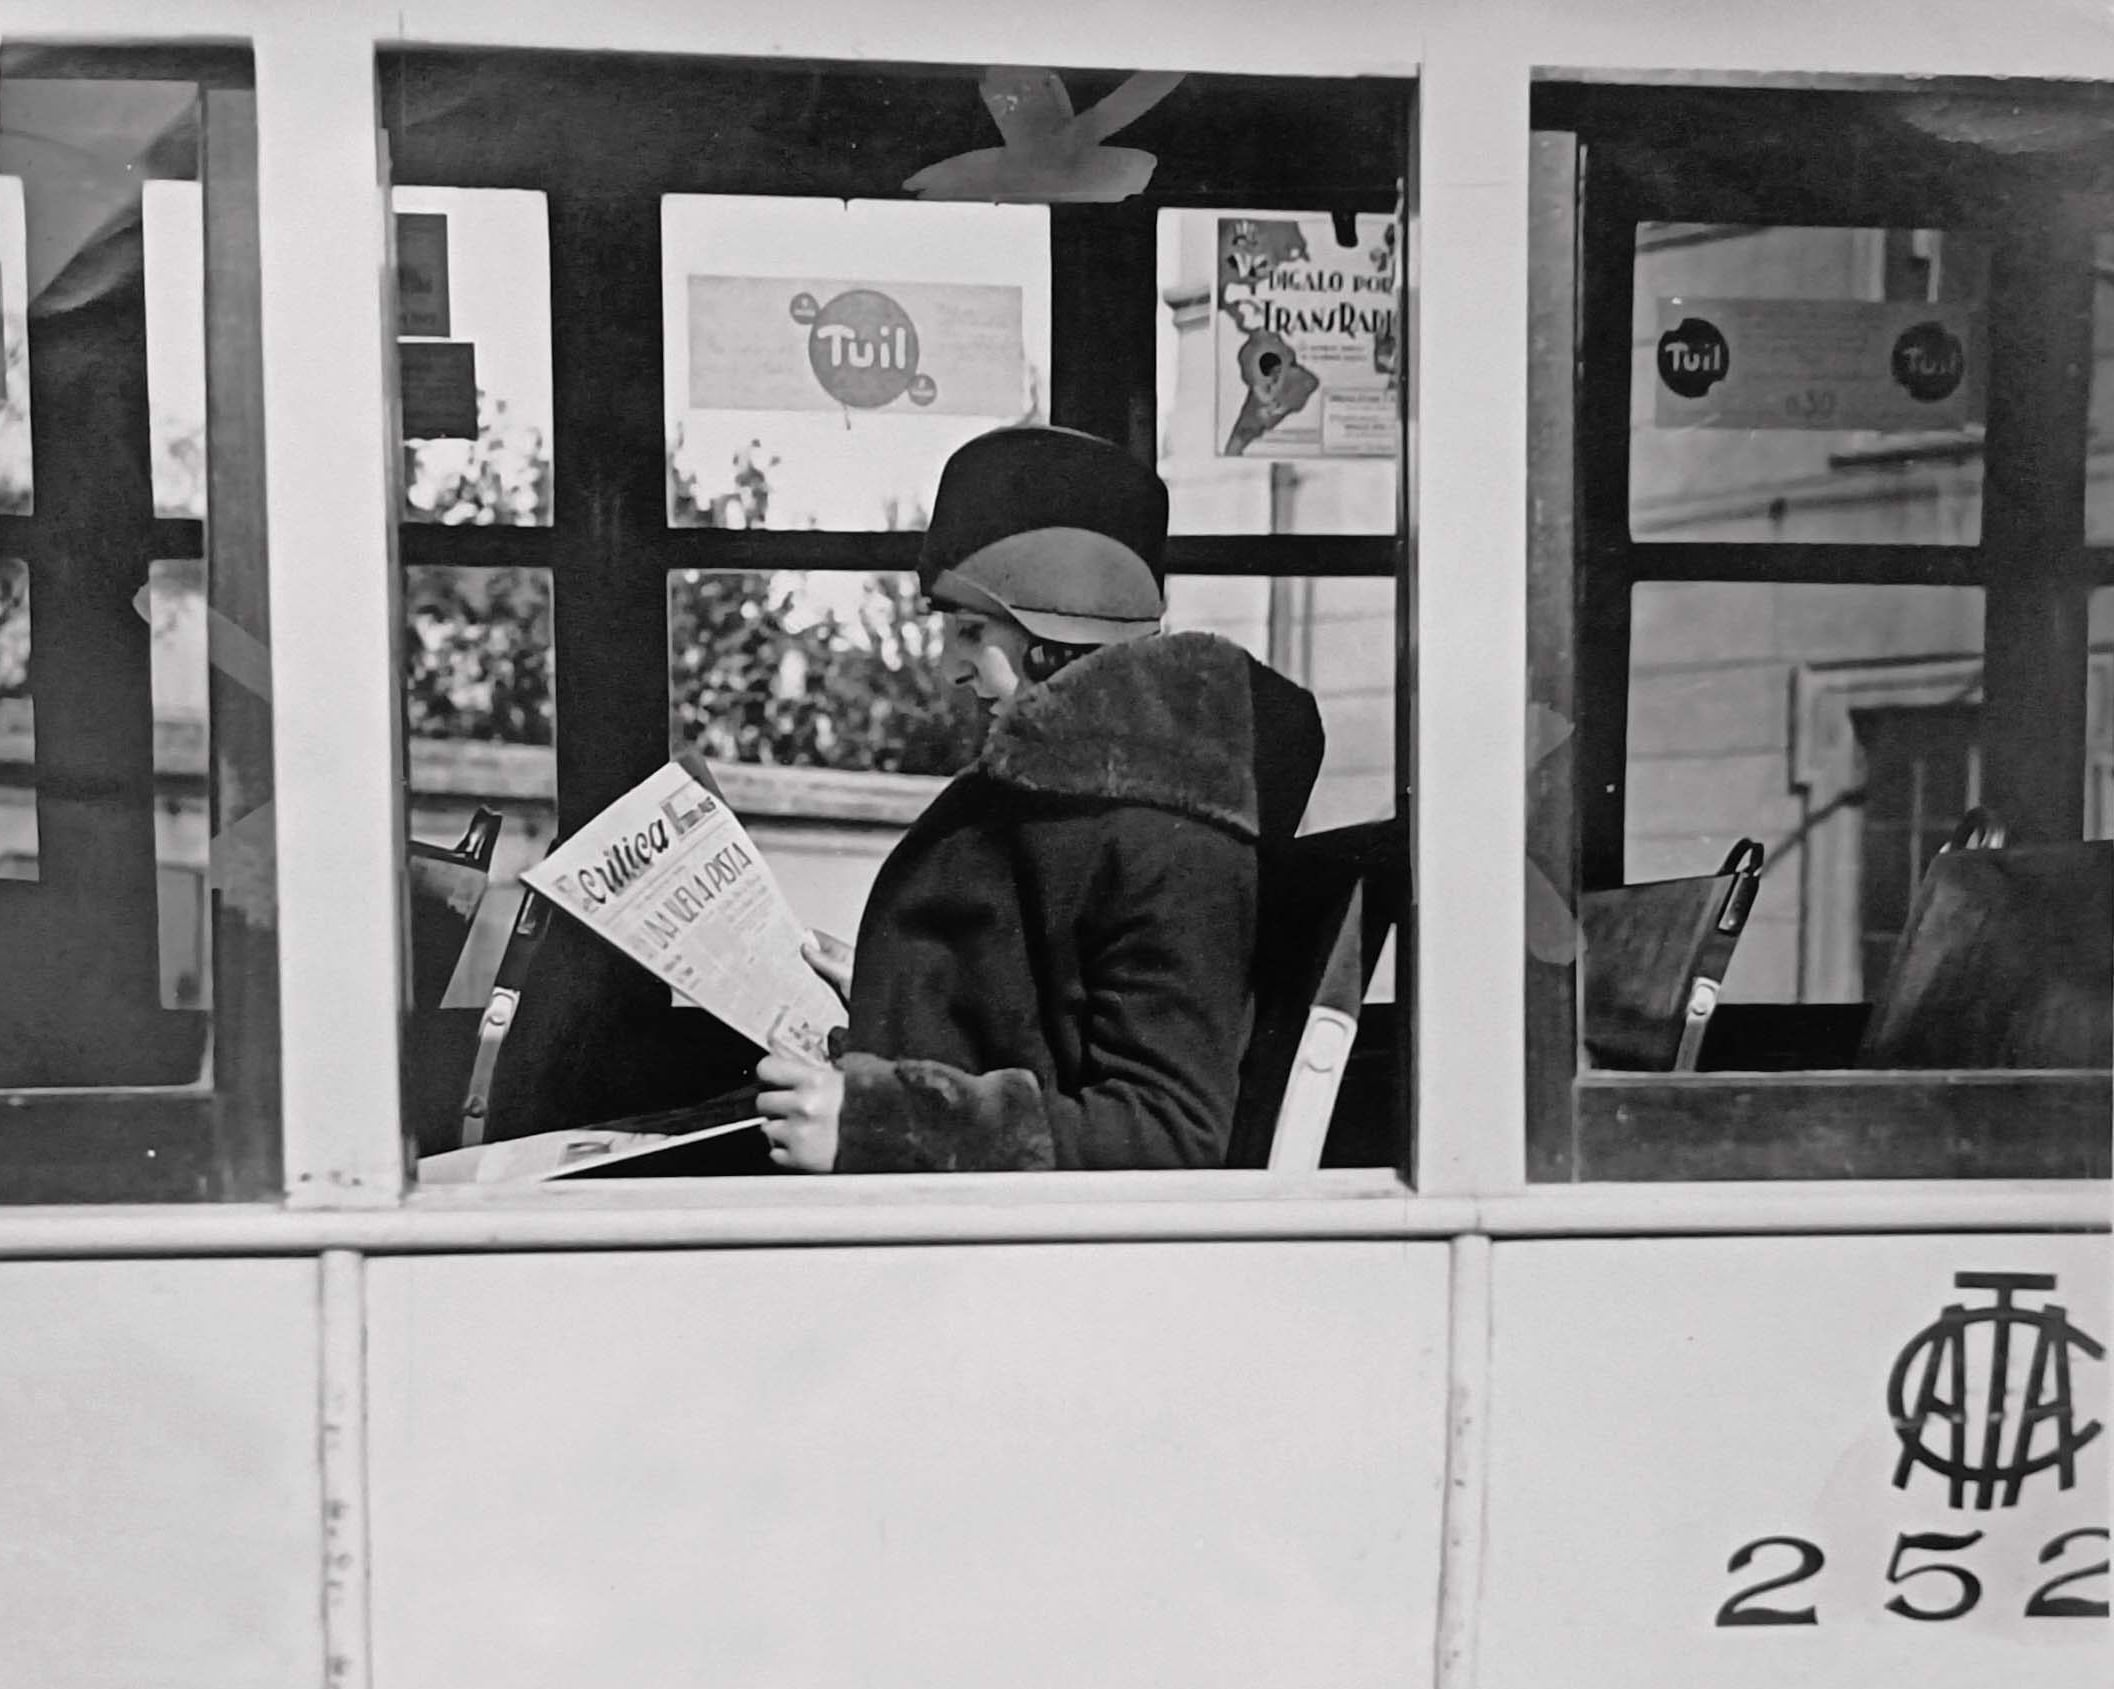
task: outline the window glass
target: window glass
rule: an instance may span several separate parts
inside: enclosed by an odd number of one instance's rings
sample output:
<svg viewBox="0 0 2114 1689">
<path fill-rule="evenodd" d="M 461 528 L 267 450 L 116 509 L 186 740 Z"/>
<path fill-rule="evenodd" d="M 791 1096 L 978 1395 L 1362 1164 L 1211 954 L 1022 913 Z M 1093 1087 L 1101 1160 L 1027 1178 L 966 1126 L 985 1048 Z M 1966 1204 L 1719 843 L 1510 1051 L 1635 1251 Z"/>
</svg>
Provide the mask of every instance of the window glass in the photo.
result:
<svg viewBox="0 0 2114 1689">
<path fill-rule="evenodd" d="M 2114 587 L 2097 588 L 2089 600 L 2089 647 L 2087 685 L 2087 770 L 2085 804 L 2086 834 L 2093 838 L 2114 838 Z"/>
<path fill-rule="evenodd" d="M 155 841 L 161 1001 L 165 1008 L 205 1008 L 211 1006 L 210 815 L 208 800 L 210 733 L 208 631 L 204 563 L 193 559 L 152 563 L 142 607 L 150 629 L 150 688 L 154 719 Z"/>
<path fill-rule="evenodd" d="M 398 272 L 400 402 L 406 454 L 405 493 L 407 519 L 448 524 L 547 526 L 553 521 L 554 467 L 548 230 L 544 195 L 534 191 L 402 186 L 392 190 Z"/>
<path fill-rule="evenodd" d="M 923 608 L 915 575 L 784 570 L 770 573 L 682 570 L 669 575 L 670 747 L 693 746 L 710 760 L 782 768 L 915 775 L 952 775 L 973 758 L 982 732 L 982 714 L 967 691 L 948 686 L 939 665 L 943 618 Z"/>
<path fill-rule="evenodd" d="M 2102 233 L 2096 237 L 2092 292 L 2093 322 L 2093 362 L 2089 396 L 2089 454 L 2087 464 L 2085 536 L 2089 544 L 2114 544 L 2114 368 L 2114 282 L 2114 234 Z"/>
<path fill-rule="evenodd" d="M 1345 245 L 1331 217 L 1184 209 L 1159 212 L 1156 336 L 1160 469 L 1170 488 L 1170 528 L 1176 534 L 1392 534 L 1396 529 L 1398 476 L 1391 377 L 1396 369 L 1394 218 L 1370 213 L 1357 217 Z M 1221 266 L 1250 251 L 1272 255 L 1273 268 L 1254 284 L 1221 279 Z M 1272 352 L 1291 361 L 1287 372 L 1277 369 Z"/>
<path fill-rule="evenodd" d="M 1759 888 L 1723 980 L 1725 1001 L 1869 1002 L 1921 870 L 1980 795 L 1973 723 L 1981 689 L 1982 593 L 1970 588 L 1836 586 L 1781 583 L 1645 583 L 1633 589 L 1625 825 L 1625 881 L 1635 883 L 1714 874 L 1738 840 L 1751 837 L 1765 852 Z"/>
<path fill-rule="evenodd" d="M 1635 234 L 1629 522 L 1636 540 L 1974 544 L 1980 533 L 1983 347 L 1980 312 L 1987 285 L 1987 246 L 1964 236 L 1933 230 L 1643 223 Z M 1930 371 L 1906 369 L 1912 356 L 1926 358 Z"/>
<path fill-rule="evenodd" d="M 441 941 L 460 944 L 459 958 L 443 967 L 440 1007 L 482 1007 L 522 896 L 519 871 L 542 857 L 556 826 L 554 671 L 549 570 L 524 567 L 417 566 L 405 571 L 406 678 L 411 838 L 425 844 L 456 847 L 482 810 L 501 820 L 486 884 L 468 929 Z"/>
<path fill-rule="evenodd" d="M 9 176 L 0 186 L 0 513 L 11 563 L 0 564 L 0 949 L 10 973 L 0 1000 L 0 1085 L 24 1131 L 0 1133 L 7 1201 L 260 1197 L 278 1186 L 274 1073 L 276 900 L 263 512 L 205 531 L 206 372 L 240 390 L 262 380 L 243 333 L 212 341 L 205 307 L 209 248 L 254 252 L 245 144 L 206 157 L 200 138 L 213 124 L 233 142 L 252 107 L 232 54 L 218 54 L 209 84 L 185 78 L 182 54 L 168 55 L 158 77 L 6 77 L 0 91 Z M 141 1148 L 87 1168 L 52 1163 L 38 1111 L 80 1109 L 79 1092 L 107 1087 L 133 1091 Z M 220 321 L 255 312 L 256 273 L 237 260 L 215 269 Z M 39 382 L 34 500 L 29 446 L 30 323 Z M 253 462 L 263 442 L 235 435 L 218 447 Z M 227 172 L 218 200 L 200 168 Z"/>
<path fill-rule="evenodd" d="M 669 574 L 670 746 L 693 745 L 713 760 L 767 766 L 914 775 L 952 775 L 974 757 L 982 721 L 964 691 L 947 688 L 936 668 L 941 620 L 923 607 L 914 575 L 882 572 L 679 570 Z M 1328 737 L 1326 756 L 1304 824 L 1311 831 L 1382 818 L 1394 812 L 1394 582 L 1374 579 L 1175 576 L 1168 578 L 1166 629 L 1218 632 L 1315 693 Z"/>
<path fill-rule="evenodd" d="M 1237 642 L 1257 658 L 1307 688 L 1317 700 L 1326 736 L 1323 760 L 1299 830 L 1304 835 L 1384 820 L 1397 813 L 1396 726 L 1399 708 L 1395 654 L 1396 585 L 1390 579 L 1300 576 L 1272 578 L 1173 576 L 1167 581 L 1167 629 L 1212 631 Z M 1396 1001 L 1397 933 L 1390 931 L 1374 961 L 1365 999 L 1370 1004 Z M 1354 1156 L 1386 1161 L 1390 1152 L 1377 1137 Z"/>
<path fill-rule="evenodd" d="M 1160 393 L 1170 440 L 1195 412 L 1213 458 L 1216 392 L 1175 383 L 1177 325 L 1159 295 L 1183 273 L 1179 239 L 1164 277 L 1130 210 L 897 196 L 1005 175 L 976 69 L 611 61 L 572 79 L 564 56 L 482 62 L 405 50 L 383 55 L 384 111 L 400 173 L 431 182 L 564 180 L 583 203 L 560 204 L 548 258 L 553 310 L 610 295 L 656 262 L 663 282 L 659 325 L 596 316 L 555 323 L 559 410 L 629 418 L 661 388 L 667 525 L 560 519 L 548 539 L 497 531 L 456 555 L 445 535 L 409 527 L 398 538 L 409 563 L 551 568 L 550 620 L 568 670 L 568 721 L 547 724 L 566 781 L 550 811 L 569 833 L 588 826 L 670 750 L 700 750 L 800 920 L 849 938 L 891 849 L 980 747 L 987 717 L 939 665 L 942 637 L 909 569 L 949 455 L 977 434 L 1053 414 L 1119 440 L 1139 432 L 1149 317 L 1163 315 Z M 1251 177 L 1266 198 L 1283 182 L 1222 144 L 1229 133 L 1275 132 L 1286 109 L 1315 98 L 1312 185 L 1367 209 L 1350 227 L 1365 297 L 1332 403 L 1307 415 L 1338 453 L 1227 459 L 1240 506 L 1174 502 L 1178 573 L 1168 581 L 1168 626 L 1219 630 L 1316 693 L 1330 741 L 1304 827 L 1310 834 L 1395 818 L 1399 360 L 1392 217 L 1407 91 L 1361 81 L 1330 105 L 1305 85 L 1150 77 L 1151 117 L 1134 116 L 1136 149 L 1086 157 L 1080 168 L 1133 174 L 1147 156 L 1167 203 L 1212 197 Z M 563 916 L 511 954 L 559 983 L 524 991 L 495 1074 L 489 1143 L 688 1105 L 755 1064 L 750 1045 L 594 943 Z M 462 962 L 443 1000 L 421 991 L 407 1026 L 406 1097 L 422 1150 L 443 1153 L 461 1137 L 470 1011 L 491 974 Z M 1397 1156 L 1389 1010 L 1360 1031 L 1355 1131 L 1314 1157 L 1374 1166 Z M 462 743 L 460 687 L 415 673 L 407 707 L 414 761 L 544 747 Z M 1343 898 L 1309 924 L 1338 939 L 1354 881 L 1399 867 L 1391 831 L 1334 840 L 1318 879 Z M 566 484 L 586 512 L 628 508 L 638 462 L 628 449 L 578 453 Z M 467 640 L 482 652 L 501 615 L 480 602 L 413 617 L 415 664 Z M 399 300 L 415 316 L 438 292 L 414 272 L 433 231 L 397 224 Z M 414 788 L 415 843 L 443 847 L 474 814 L 472 793 L 445 816 Z M 1085 110 L 1125 82 L 1120 72 L 1055 73 Z M 535 90 L 545 122 L 497 126 L 483 115 Z M 666 731 L 632 688 L 666 663 Z M 678 904 L 643 929 L 671 943 L 700 916 Z M 1272 1023 L 1300 1034 L 1313 1001 L 1290 993 Z M 407 346 L 464 338 L 458 319 L 424 332 L 406 321 Z M 429 97 L 468 76 L 488 95 L 472 103 Z M 1053 318 L 1078 325 L 1080 341 L 1052 352 Z M 1186 447 L 1161 454 L 1171 482 L 1190 474 Z M 1334 219 L 1320 217 L 1323 257 L 1338 253 Z M 1306 551 L 1308 535 L 1365 541 Z M 437 588 L 414 568 L 413 596 Z"/>
<path fill-rule="evenodd" d="M 949 777 L 969 764 L 981 745 L 987 718 L 969 691 L 949 686 L 940 665 L 943 619 L 924 608 L 912 573 L 848 571 L 724 571 L 672 570 L 667 591 L 670 752 L 692 748 L 706 756 L 803 922 L 848 938 L 855 933 L 875 876 L 888 851 Z"/>
<path fill-rule="evenodd" d="M 852 932 L 884 853 L 947 777 L 969 764 L 980 746 L 985 719 L 968 690 L 947 685 L 939 668 L 941 618 L 923 609 L 914 575 L 885 572 L 680 570 L 669 574 L 670 746 L 696 748 L 713 762 L 774 864 L 790 899 L 815 925 Z M 1301 827 L 1307 833 L 1386 818 L 1394 813 L 1394 583 L 1388 580 L 1177 576 L 1167 580 L 1167 629 L 1217 632 L 1315 692 L 1327 735 L 1326 755 Z M 1374 973 L 1373 999 L 1392 999 L 1391 957 Z"/>
<path fill-rule="evenodd" d="M 1537 87 L 1529 351 L 1530 604 L 1525 985 L 1530 1179 L 1567 1181 L 2105 1177 L 2114 998 L 2107 625 L 2079 640 L 2085 578 L 2105 580 L 2104 559 L 2062 545 L 2083 514 L 2067 464 L 2088 458 L 2077 310 L 2094 291 L 2089 200 L 2071 191 L 2101 177 L 2076 105 L 2011 84 L 1949 94 L 1701 86 L 1668 82 Z M 2001 138 L 2023 122 L 2050 139 L 2027 151 Z"/>
<path fill-rule="evenodd" d="M 1323 763 L 1301 830 L 1311 832 L 1387 818 L 1395 812 L 1395 583 L 1388 579 L 1293 577 L 1278 578 L 1175 576 L 1167 581 L 1168 630 L 1200 629 L 1222 634 L 1315 694 L 1327 737 Z"/>
<path fill-rule="evenodd" d="M 919 528 L 942 462 L 957 445 L 995 426 L 1045 417 L 1049 364 L 1049 221 L 1044 207 L 670 194 L 662 204 L 666 432 L 671 525 L 856 531 Z"/>
</svg>

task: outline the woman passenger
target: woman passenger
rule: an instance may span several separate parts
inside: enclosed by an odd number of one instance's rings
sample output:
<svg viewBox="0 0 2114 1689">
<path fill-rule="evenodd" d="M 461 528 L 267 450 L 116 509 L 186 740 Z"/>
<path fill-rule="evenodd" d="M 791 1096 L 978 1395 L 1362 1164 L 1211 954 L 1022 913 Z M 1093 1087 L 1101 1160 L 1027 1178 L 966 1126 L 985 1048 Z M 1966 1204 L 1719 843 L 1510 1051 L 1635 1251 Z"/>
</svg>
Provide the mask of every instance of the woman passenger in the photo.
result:
<svg viewBox="0 0 2114 1689">
<path fill-rule="evenodd" d="M 1291 835 L 1318 770 L 1321 734 L 1313 699 L 1216 634 L 1159 634 L 1168 502 L 1160 477 L 1111 443 L 1064 429 L 1016 426 L 971 440 L 944 467 L 919 567 L 926 598 L 947 615 L 946 677 L 984 699 L 992 718 L 983 751 L 900 840 L 876 877 L 852 956 L 825 940 L 808 954 L 850 1006 L 842 1056 L 828 1068 L 773 1054 L 757 1068 L 774 1162 L 808 1172 L 1209 1167 L 1224 1163 L 1250 1015 L 1260 844 Z"/>
</svg>

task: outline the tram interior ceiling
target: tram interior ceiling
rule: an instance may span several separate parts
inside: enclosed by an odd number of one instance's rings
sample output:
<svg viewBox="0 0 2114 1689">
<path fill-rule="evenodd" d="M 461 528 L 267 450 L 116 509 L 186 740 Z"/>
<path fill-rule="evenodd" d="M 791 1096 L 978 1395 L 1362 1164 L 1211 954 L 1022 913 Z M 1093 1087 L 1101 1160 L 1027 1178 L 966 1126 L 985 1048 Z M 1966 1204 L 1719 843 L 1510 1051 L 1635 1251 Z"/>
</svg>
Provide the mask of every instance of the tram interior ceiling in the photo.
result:
<svg viewBox="0 0 2114 1689">
<path fill-rule="evenodd" d="M 572 832 L 688 743 L 711 759 L 803 918 L 849 935 L 881 851 L 963 760 L 975 729 L 874 652 L 931 638 L 909 582 L 939 465 L 954 443 L 1012 421 L 1047 421 L 1100 435 L 1159 467 L 1172 492 L 1167 625 L 1223 632 L 1318 694 L 1331 742 L 1306 825 L 1333 860 L 1373 863 L 1351 916 L 1370 989 L 1322 1162 L 1401 1167 L 1408 1156 L 1407 836 L 1399 649 L 1404 557 L 1399 386 L 1385 393 L 1387 431 L 1360 461 L 1220 452 L 1213 281 L 1221 216 L 1298 214 L 1305 238 L 1373 273 L 1391 314 L 1400 288 L 1411 89 L 1399 82 L 699 60 L 661 57 L 384 49 L 378 99 L 398 213 L 448 217 L 456 339 L 475 339 L 483 438 L 468 447 L 407 438 L 400 548 L 420 651 L 497 626 L 499 600 L 525 590 L 538 604 L 522 624 L 549 691 L 532 732 L 472 725 L 430 687 L 413 699 L 411 825 L 430 866 L 483 802 L 510 814 L 470 937 L 429 926 L 427 943 L 464 946 L 447 992 L 415 1001 L 406 1022 L 405 1125 L 424 1155 L 457 1148 L 485 993 L 502 968 L 524 849 Z M 665 1127 L 744 1108 L 755 1051 L 566 919 L 538 939 L 488 1093 L 488 1141 L 614 1121 Z M 732 398 L 698 373 L 698 338 L 784 335 L 786 304 L 736 330 L 750 277 L 844 287 L 954 290 L 968 312 L 1015 293 L 1027 385 L 977 415 L 916 415 Z M 995 193 L 974 170 L 1065 109 L 1120 124 L 1100 138 L 1152 164 L 1140 190 L 1110 201 L 1049 194 L 1047 180 Z M 521 499 L 471 509 L 478 474 L 514 475 L 490 421 L 509 334 L 547 385 L 540 460 Z M 491 264 L 480 300 L 473 221 L 512 197 L 535 225 L 521 265 Z M 752 1136 L 694 1171 L 771 1173 Z M 1004 74 L 1047 109 L 1008 115 L 989 79 Z M 1270 1148 L 1243 1115 L 1232 1159 L 1260 1165 Z"/>
<path fill-rule="evenodd" d="M 1528 996 L 1531 1177 L 1542 1180 L 2107 1176 L 2114 999 L 2114 732 L 2106 689 L 2114 668 L 2114 285 L 2114 106 L 2102 91 L 1995 83 L 1906 83 L 1843 89 L 1665 86 L 1549 79 L 1533 96 Z M 1760 865 L 1736 874 L 1727 851 L 1746 841 Z"/>
</svg>

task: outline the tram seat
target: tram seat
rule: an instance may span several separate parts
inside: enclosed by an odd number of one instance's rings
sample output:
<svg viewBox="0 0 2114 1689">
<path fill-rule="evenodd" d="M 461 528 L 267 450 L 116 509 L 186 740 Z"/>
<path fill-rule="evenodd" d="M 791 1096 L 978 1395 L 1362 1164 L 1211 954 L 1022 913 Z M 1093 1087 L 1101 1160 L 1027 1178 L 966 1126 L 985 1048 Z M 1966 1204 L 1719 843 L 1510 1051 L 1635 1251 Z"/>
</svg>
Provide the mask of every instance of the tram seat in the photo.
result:
<svg viewBox="0 0 2114 1689">
<path fill-rule="evenodd" d="M 486 886 L 503 819 L 498 812 L 479 806 L 458 845 L 448 847 L 412 839 L 408 849 L 413 1007 L 420 1010 L 438 1009 L 467 944 Z"/>
<path fill-rule="evenodd" d="M 1364 995 L 1407 888 L 1409 855 L 1406 827 L 1392 819 L 1307 835 L 1266 858 L 1262 878 L 1255 971 L 1254 1023 L 1244 1057 L 1227 1166 L 1290 1172 L 1320 1166 L 1340 1088 L 1352 1061 Z"/>
<path fill-rule="evenodd" d="M 1972 811 L 1951 843 L 1934 858 L 1919 883 L 1885 983 L 1857 1055 L 1864 1068 L 2106 1069 L 2114 1059 L 2114 841 L 2006 845 L 2001 827 Z"/>
<path fill-rule="evenodd" d="M 1762 845 L 1746 838 L 1735 845 L 1716 874 L 1635 884 L 1583 894 L 1579 911 L 1584 950 L 1584 1041 L 1589 1060 L 1603 1068 L 1654 1071 L 1694 1071 L 1722 982 L 1753 904 L 1764 857 Z"/>
</svg>

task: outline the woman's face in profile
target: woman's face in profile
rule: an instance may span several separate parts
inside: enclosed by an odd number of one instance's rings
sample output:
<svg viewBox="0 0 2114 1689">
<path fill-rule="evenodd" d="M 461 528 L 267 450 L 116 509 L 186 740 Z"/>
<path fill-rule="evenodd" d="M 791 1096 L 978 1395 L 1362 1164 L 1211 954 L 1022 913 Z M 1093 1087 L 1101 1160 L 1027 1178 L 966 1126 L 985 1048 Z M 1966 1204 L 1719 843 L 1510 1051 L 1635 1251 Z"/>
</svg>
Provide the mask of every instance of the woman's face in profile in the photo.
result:
<svg viewBox="0 0 2114 1689">
<path fill-rule="evenodd" d="M 1009 702 L 1024 685 L 1025 655 L 1031 637 L 1024 628 L 1007 618 L 968 610 L 945 611 L 946 638 L 942 661 L 944 677 L 949 684 L 969 686 L 978 698 L 997 709 Z"/>
</svg>

